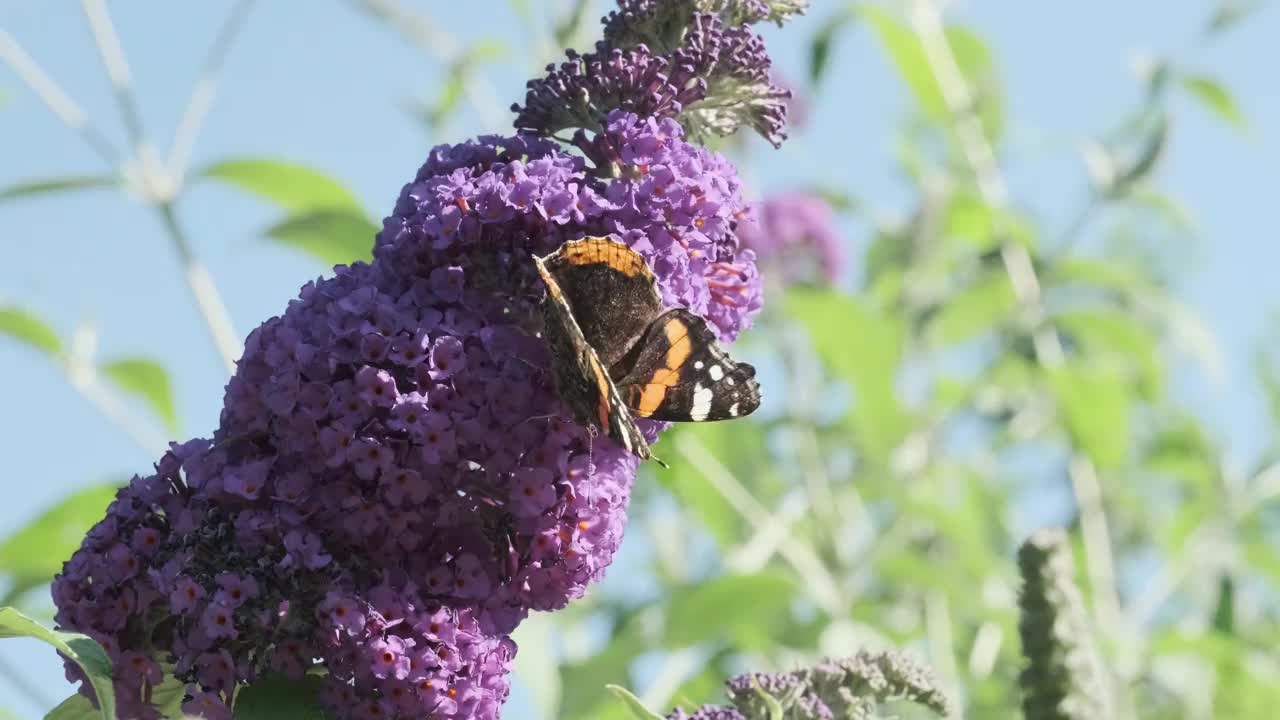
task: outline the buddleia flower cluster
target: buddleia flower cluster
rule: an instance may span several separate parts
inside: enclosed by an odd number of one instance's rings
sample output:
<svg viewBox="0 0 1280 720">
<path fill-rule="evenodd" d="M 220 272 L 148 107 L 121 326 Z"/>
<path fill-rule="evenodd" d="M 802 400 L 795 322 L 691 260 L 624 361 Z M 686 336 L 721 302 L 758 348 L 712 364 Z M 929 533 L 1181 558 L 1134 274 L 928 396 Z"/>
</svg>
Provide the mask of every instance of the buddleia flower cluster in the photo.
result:
<svg viewBox="0 0 1280 720">
<path fill-rule="evenodd" d="M 776 720 L 775 712 L 781 710 L 783 720 L 870 720 L 877 717 L 877 708 L 886 703 L 896 701 L 910 702 L 948 718 L 954 710 L 927 667 L 898 652 L 873 652 L 862 651 L 851 657 L 825 660 L 813 666 L 783 673 L 747 673 L 733 677 L 724 685 L 731 706 L 706 705 L 691 713 L 678 708 L 667 716 L 668 720 Z"/>
<path fill-rule="evenodd" d="M 598 115 L 580 143 L 560 144 L 545 127 L 436 147 L 401 192 L 374 242 L 372 262 L 335 267 L 332 276 L 306 283 L 284 311 L 253 330 L 226 390 L 219 425 L 209 437 L 173 444 L 150 472 L 129 482 L 53 583 L 58 626 L 92 635 L 110 654 L 121 718 L 157 718 L 151 694 L 167 675 L 186 684 L 185 712 L 212 720 L 229 717 L 236 688 L 270 674 L 323 676 L 322 702 L 334 718 L 498 718 L 516 648 L 510 634 L 531 611 L 561 609 L 601 578 L 620 544 L 637 458 L 578 424 L 556 392 L 537 310 L 546 294 L 530 259 L 575 238 L 604 235 L 629 245 L 648 260 L 665 303 L 704 315 L 724 342 L 734 339 L 760 308 L 760 280 L 751 251 L 739 248 L 736 230 L 751 217 L 734 167 L 722 157 L 689 142 L 679 114 L 652 111 L 624 92 Z M 680 1 L 650 3 L 654 12 L 696 23 Z M 737 17 L 723 1 L 714 18 Z M 640 423 L 653 441 L 662 426 Z M 83 680 L 67 662 L 69 678 Z"/>
<path fill-rule="evenodd" d="M 787 107 L 791 92 L 771 79 L 771 62 L 762 39 L 751 27 L 765 21 L 780 23 L 806 10 L 807 2 L 790 0 L 619 0 L 619 8 L 604 19 L 604 36 L 593 53 L 581 54 L 570 50 L 564 63 L 548 65 L 546 77 L 530 81 L 524 105 L 513 105 L 517 127 L 545 134 L 576 128 L 575 142 L 582 142 L 611 108 L 623 108 L 644 116 L 678 118 L 694 139 L 731 134 L 741 127 L 749 127 L 776 146 L 785 139 Z"/>
</svg>

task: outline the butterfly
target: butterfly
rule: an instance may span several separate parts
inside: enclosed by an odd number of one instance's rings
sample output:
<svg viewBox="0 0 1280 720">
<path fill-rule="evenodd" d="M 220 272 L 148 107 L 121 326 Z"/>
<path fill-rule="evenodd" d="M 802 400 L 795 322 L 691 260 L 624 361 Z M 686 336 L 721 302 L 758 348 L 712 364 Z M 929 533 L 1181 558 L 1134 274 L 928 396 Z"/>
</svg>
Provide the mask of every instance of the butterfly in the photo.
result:
<svg viewBox="0 0 1280 720">
<path fill-rule="evenodd" d="M 533 259 L 548 292 L 543 306 L 544 336 L 549 345 L 558 391 L 579 421 L 600 431 L 643 460 L 652 458 L 649 445 L 635 423 L 636 418 L 680 422 L 716 421 L 744 416 L 758 408 L 761 396 L 753 365 L 733 361 L 704 319 L 685 308 L 665 309 L 657 288 L 655 277 L 642 256 L 623 243 L 604 237 L 590 237 L 565 243 L 555 253 Z"/>
</svg>

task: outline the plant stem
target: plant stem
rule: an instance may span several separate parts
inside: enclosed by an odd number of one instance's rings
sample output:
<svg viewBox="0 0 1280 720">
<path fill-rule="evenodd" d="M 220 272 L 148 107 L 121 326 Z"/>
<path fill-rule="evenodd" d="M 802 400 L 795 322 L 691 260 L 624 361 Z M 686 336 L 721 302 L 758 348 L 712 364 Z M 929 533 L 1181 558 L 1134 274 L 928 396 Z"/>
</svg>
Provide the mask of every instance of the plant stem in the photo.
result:
<svg viewBox="0 0 1280 720">
<path fill-rule="evenodd" d="M 176 130 L 166 161 L 168 171 L 178 188 L 183 184 L 195 140 L 203 126 L 215 96 L 223 67 L 235 39 L 245 24 L 250 11 L 256 0 L 240 0 L 231 11 L 215 38 L 200 74 L 197 79 Z"/>
<path fill-rule="evenodd" d="M 918 0 L 911 5 L 910 17 L 954 124 L 965 157 L 976 179 L 979 191 L 985 202 L 997 210 L 1007 210 L 1010 205 L 1009 193 L 992 144 L 986 136 L 970 90 L 947 39 L 940 12 L 931 0 Z M 1120 606 L 1108 525 L 1096 469 L 1091 460 L 1077 451 L 1069 463 L 1069 474 L 1081 521 L 1081 527 L 1097 622 L 1105 635 L 1114 638 L 1119 630 Z M 1037 361 L 1046 369 L 1063 366 L 1065 353 L 1059 334 L 1047 317 L 1039 281 L 1030 255 L 1024 246 L 1010 239 L 1003 212 L 997 214 L 996 234 L 1001 240 L 1001 258 L 1019 304 L 1030 315 L 1035 327 L 1032 338 Z"/>
<path fill-rule="evenodd" d="M 210 274 L 195 258 L 175 214 L 173 203 L 174 184 L 159 162 L 156 152 L 146 136 L 132 87 L 129 69 L 120 43 L 103 0 L 83 0 L 82 4 L 130 140 L 149 202 L 156 208 L 183 267 L 184 276 L 215 347 L 229 373 L 234 372 L 239 343 L 228 314 Z"/>
<path fill-rule="evenodd" d="M 466 60 L 465 53 L 451 36 L 437 28 L 437 24 L 421 12 L 409 8 L 397 0 L 354 0 L 355 4 L 369 14 L 387 23 L 404 38 L 447 67 Z M 510 115 L 500 101 L 491 84 L 478 73 L 467 71 L 467 77 L 463 85 L 464 97 L 476 112 L 484 126 L 490 129 L 496 129 L 509 122 Z"/>
<path fill-rule="evenodd" d="M 113 169 L 121 166 L 119 154 L 109 141 L 90 121 L 79 105 L 62 90 L 24 50 L 12 35 L 0 28 L 0 60 L 8 64 L 22 82 L 27 85 L 56 117 L 71 130 L 79 134 L 86 143 Z"/>
<path fill-rule="evenodd" d="M 677 450 L 698 469 L 707 481 L 726 501 L 726 502 L 758 532 L 772 524 L 770 513 L 700 442 L 686 433 L 680 433 L 675 440 Z M 845 617 L 845 606 L 837 582 L 813 549 L 807 543 L 788 537 L 779 544 L 779 553 L 809 586 L 808 589 L 817 603 L 833 619 Z"/>
<path fill-rule="evenodd" d="M 177 220 L 172 199 L 157 203 L 156 207 L 183 266 L 185 279 L 207 327 L 211 338 L 229 373 L 234 372 L 236 359 L 240 350 L 240 341 L 211 274 L 194 256 L 181 226 Z"/>
</svg>

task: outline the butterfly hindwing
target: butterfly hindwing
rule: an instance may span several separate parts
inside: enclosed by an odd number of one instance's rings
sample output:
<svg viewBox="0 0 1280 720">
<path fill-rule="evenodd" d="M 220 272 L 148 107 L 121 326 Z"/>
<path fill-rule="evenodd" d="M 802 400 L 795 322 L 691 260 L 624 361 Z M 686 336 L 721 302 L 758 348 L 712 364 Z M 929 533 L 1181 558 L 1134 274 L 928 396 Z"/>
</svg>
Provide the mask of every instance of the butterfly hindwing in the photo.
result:
<svg viewBox="0 0 1280 720">
<path fill-rule="evenodd" d="M 704 319 L 685 309 L 679 308 L 664 313 L 653 322 L 633 353 L 634 358 L 616 384 L 623 399 L 636 417 L 667 421 L 715 421 L 744 416 L 755 410 L 761 401 L 753 365 L 735 362 L 722 347 Z"/>
</svg>

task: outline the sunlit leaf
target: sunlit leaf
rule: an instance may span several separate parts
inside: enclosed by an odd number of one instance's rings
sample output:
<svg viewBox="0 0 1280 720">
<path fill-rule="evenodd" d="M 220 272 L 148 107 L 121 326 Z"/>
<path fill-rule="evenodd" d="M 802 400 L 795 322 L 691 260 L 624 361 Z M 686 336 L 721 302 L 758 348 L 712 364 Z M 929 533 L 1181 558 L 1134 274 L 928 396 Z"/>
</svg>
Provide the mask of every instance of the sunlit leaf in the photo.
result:
<svg viewBox="0 0 1280 720">
<path fill-rule="evenodd" d="M 872 27 L 895 67 L 925 115 L 936 122 L 946 122 L 951 114 L 920 37 L 912 29 L 889 12 L 875 5 L 862 4 L 857 6 L 859 14 Z M 944 31 L 947 43 L 957 65 L 968 86 L 968 90 L 982 120 L 988 138 L 995 139 L 999 137 L 1003 122 L 1003 101 L 992 53 L 983 41 L 973 32 L 953 25 Z"/>
<path fill-rule="evenodd" d="M 1211 17 L 1206 29 L 1207 33 L 1221 33 L 1226 31 L 1238 24 L 1263 5 L 1262 0 L 1218 0 L 1217 8 Z"/>
<path fill-rule="evenodd" d="M 368 261 L 371 257 L 374 237 L 380 228 L 360 212 L 334 209 L 312 211 L 290 216 L 267 230 L 266 235 L 283 244 L 300 250 L 328 265 L 347 264 L 360 260 Z"/>
<path fill-rule="evenodd" d="M 856 18 L 856 14 L 850 9 L 845 9 L 826 19 L 822 22 L 810 45 L 809 70 L 809 80 L 815 87 L 822 82 L 827 69 L 835 40 L 841 31 L 846 27 Z"/>
<path fill-rule="evenodd" d="M 205 169 L 202 176 L 224 182 L 257 195 L 291 212 L 319 209 L 338 209 L 361 212 L 361 205 L 352 192 L 339 181 L 315 169 L 288 161 L 263 158 L 245 158 L 223 161 Z"/>
<path fill-rule="evenodd" d="M 1246 129 L 1248 124 L 1246 118 L 1228 89 L 1219 81 L 1211 77 L 1200 75 L 1193 75 L 1182 78 L 1183 85 L 1203 106 L 1235 129 L 1240 130 Z"/>
<path fill-rule="evenodd" d="M 1089 309 L 1064 312 L 1054 316 L 1054 323 L 1075 342 L 1080 344 L 1082 351 L 1095 360 L 1102 359 L 1110 365 L 1128 368 L 1128 376 L 1136 380 L 1144 396 L 1153 399 L 1159 392 L 1163 383 L 1163 371 L 1157 339 L 1152 330 L 1131 314 L 1117 310 Z"/>
<path fill-rule="evenodd" d="M 115 496 L 118 486 L 105 484 L 91 486 L 77 491 L 46 510 L 23 527 L 0 541 L 0 572 L 18 580 L 30 580 L 36 582 L 49 582 L 80 545 L 86 534 L 104 515 L 106 509 Z"/>
<path fill-rule="evenodd" d="M 1166 151 L 1169 137 L 1169 121 L 1164 113 L 1157 114 L 1147 128 L 1136 154 L 1128 162 L 1118 165 L 1113 180 L 1104 190 L 1113 195 L 1119 195 L 1126 192 L 1153 173 Z"/>
<path fill-rule="evenodd" d="M 307 675 L 298 681 L 279 674 L 269 674 L 256 680 L 237 692 L 233 716 L 235 720 L 317 720 L 325 716 L 319 703 L 319 691 L 322 679 L 313 675 Z"/>
<path fill-rule="evenodd" d="M 1004 323 L 1016 307 L 1017 301 L 1008 277 L 1003 273 L 991 273 L 946 300 L 928 324 L 927 331 L 935 342 L 945 345 L 963 342 L 983 332 L 994 330 Z"/>
<path fill-rule="evenodd" d="M 29 311 L 15 306 L 0 306 L 0 333 L 22 342 L 36 349 L 52 355 L 61 353 L 62 345 L 57 333 L 45 322 Z"/>
<path fill-rule="evenodd" d="M 103 717 L 101 711 L 84 695 L 77 693 L 67 698 L 44 716 L 44 720 L 99 720 Z"/>
<path fill-rule="evenodd" d="M 1190 209 L 1183 203 L 1176 198 L 1168 194 L 1145 188 L 1133 190 L 1128 196 L 1129 200 L 1149 209 L 1161 218 L 1174 230 L 1185 235 L 1192 235 L 1197 231 L 1198 225 Z"/>
<path fill-rule="evenodd" d="M 186 683 L 171 674 L 172 668 L 162 666 L 166 672 L 160 684 L 151 689 L 151 705 L 165 718 L 182 718 L 181 706 L 186 694 Z"/>
<path fill-rule="evenodd" d="M 764 647 L 772 636 L 770 629 L 789 606 L 796 591 L 796 584 L 789 576 L 769 572 L 746 575 L 728 575 L 674 590 L 667 609 L 664 642 L 668 647 L 684 647 L 719 638 L 729 638 L 742 647 Z"/>
<path fill-rule="evenodd" d="M 830 290 L 796 289 L 789 292 L 785 302 L 788 313 L 806 328 L 815 350 L 840 379 L 850 384 L 854 395 L 849 420 L 856 435 L 856 440 L 873 459 L 882 462 L 908 432 L 911 420 L 895 389 L 896 377 L 901 362 L 906 329 L 904 319 L 879 310 L 867 302 Z"/>
<path fill-rule="evenodd" d="M 0 202 L 33 196 L 81 190 L 110 188 L 120 186 L 120 178 L 113 175 L 93 175 L 91 176 L 74 176 L 42 179 L 27 181 L 5 187 L 0 188 Z"/>
<path fill-rule="evenodd" d="M 594 6 L 592 0 L 573 0 L 573 4 L 557 23 L 553 35 L 556 47 L 573 47 L 578 34 L 589 17 Z"/>
<path fill-rule="evenodd" d="M 616 628 L 604 649 L 590 657 L 561 666 L 561 685 L 563 689 L 559 717 L 596 717 L 592 710 L 601 702 L 600 689 L 606 685 L 629 682 L 629 666 L 647 647 L 643 633 L 638 623 L 619 620 L 620 627 Z"/>
<path fill-rule="evenodd" d="M 1087 456 L 1102 470 L 1114 469 L 1125 461 L 1129 449 L 1130 433 L 1131 385 L 1127 379 L 1110 369 L 1080 364 L 1069 364 L 1064 366 L 1045 370 L 1050 386 L 1056 398 L 1073 445 Z"/>
<path fill-rule="evenodd" d="M 635 720 L 664 720 L 663 716 L 648 709 L 635 695 L 625 688 L 618 685 L 609 684 L 605 687 L 625 705 Z"/>
<path fill-rule="evenodd" d="M 169 430 L 176 432 L 178 428 L 177 414 L 170 381 L 167 371 L 156 361 L 143 357 L 128 357 L 114 360 L 101 366 L 100 370 L 121 392 L 139 398 L 155 413 Z"/>
<path fill-rule="evenodd" d="M 112 667 L 111 661 L 104 649 L 95 641 L 82 634 L 56 631 L 45 627 L 13 608 L 0 608 L 0 638 L 28 637 L 47 643 L 81 667 L 92 686 L 98 699 L 101 717 L 105 720 L 116 720 L 114 690 L 111 677 Z"/>
</svg>

